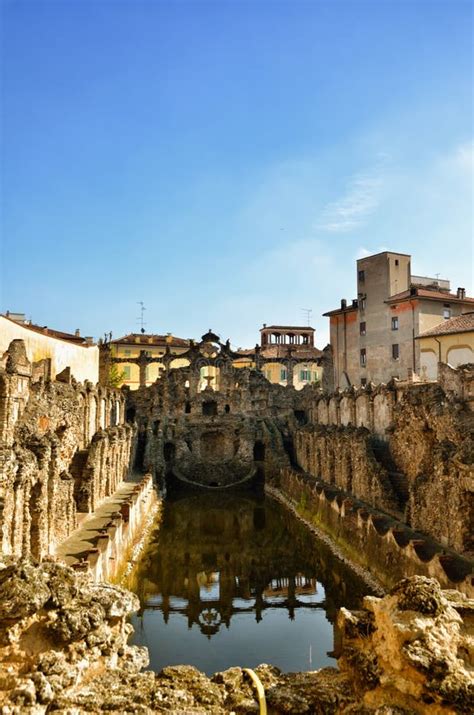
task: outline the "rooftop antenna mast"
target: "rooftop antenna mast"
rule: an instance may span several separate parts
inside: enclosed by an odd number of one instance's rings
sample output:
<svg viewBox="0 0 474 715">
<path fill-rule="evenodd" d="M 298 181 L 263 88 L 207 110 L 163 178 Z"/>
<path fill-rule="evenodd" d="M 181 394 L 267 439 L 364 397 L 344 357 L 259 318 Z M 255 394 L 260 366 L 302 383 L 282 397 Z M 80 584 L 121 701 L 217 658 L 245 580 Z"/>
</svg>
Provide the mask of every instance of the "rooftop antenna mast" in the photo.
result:
<svg viewBox="0 0 474 715">
<path fill-rule="evenodd" d="M 302 312 L 305 314 L 307 326 L 309 327 L 310 325 L 312 310 L 311 308 L 301 308 Z"/>
<path fill-rule="evenodd" d="M 137 301 L 140 306 L 140 316 L 136 319 L 139 321 L 140 325 L 140 331 L 143 335 L 145 332 L 145 328 L 146 322 L 144 322 L 144 313 L 146 309 L 143 301 Z"/>
</svg>

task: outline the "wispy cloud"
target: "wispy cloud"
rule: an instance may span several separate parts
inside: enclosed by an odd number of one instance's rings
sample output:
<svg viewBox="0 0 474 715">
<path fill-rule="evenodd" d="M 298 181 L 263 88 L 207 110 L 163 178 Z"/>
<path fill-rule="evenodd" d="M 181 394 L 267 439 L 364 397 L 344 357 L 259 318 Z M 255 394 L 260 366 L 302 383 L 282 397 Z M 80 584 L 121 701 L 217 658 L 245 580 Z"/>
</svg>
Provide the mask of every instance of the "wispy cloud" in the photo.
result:
<svg viewBox="0 0 474 715">
<path fill-rule="evenodd" d="M 346 192 L 341 198 L 329 203 L 323 208 L 320 219 L 316 222 L 315 227 L 318 231 L 333 232 L 348 232 L 364 224 L 368 218 L 377 208 L 380 203 L 383 185 L 382 171 L 378 168 L 371 171 L 361 172 L 354 175 L 350 181 Z"/>
<path fill-rule="evenodd" d="M 390 250 L 389 246 L 381 245 L 374 248 L 368 249 L 364 247 L 359 247 L 354 255 L 356 260 L 370 256 L 375 253 L 379 253 Z"/>
</svg>

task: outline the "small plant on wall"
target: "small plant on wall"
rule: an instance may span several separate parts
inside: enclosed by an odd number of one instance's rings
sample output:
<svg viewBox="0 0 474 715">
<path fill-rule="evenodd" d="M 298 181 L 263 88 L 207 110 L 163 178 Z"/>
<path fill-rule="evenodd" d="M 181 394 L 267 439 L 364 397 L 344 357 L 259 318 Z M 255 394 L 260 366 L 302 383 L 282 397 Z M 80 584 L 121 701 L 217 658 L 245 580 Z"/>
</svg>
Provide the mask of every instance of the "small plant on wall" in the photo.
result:
<svg viewBox="0 0 474 715">
<path fill-rule="evenodd" d="M 120 387 L 125 378 L 125 371 L 119 369 L 116 364 L 112 364 L 109 369 L 108 380 L 108 386 L 115 388 Z"/>
</svg>

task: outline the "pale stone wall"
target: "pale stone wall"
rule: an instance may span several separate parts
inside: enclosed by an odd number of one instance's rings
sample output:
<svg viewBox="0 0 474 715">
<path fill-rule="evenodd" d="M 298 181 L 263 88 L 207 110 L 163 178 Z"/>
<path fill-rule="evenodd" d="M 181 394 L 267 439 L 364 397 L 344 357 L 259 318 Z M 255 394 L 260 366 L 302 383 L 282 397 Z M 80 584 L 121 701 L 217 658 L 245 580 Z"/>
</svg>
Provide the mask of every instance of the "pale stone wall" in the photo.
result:
<svg viewBox="0 0 474 715">
<path fill-rule="evenodd" d="M 346 426 L 350 424 L 355 425 L 355 402 L 352 396 L 344 395 L 340 402 L 340 425 Z"/>
<path fill-rule="evenodd" d="M 0 318 L 0 357 L 6 351 L 13 340 L 20 339 L 24 341 L 27 358 L 32 364 L 47 359 L 51 361 L 51 379 L 53 379 L 67 367 L 69 367 L 74 378 L 79 382 L 89 381 L 96 385 L 99 378 L 99 350 L 97 346 L 87 346 L 79 345 L 34 331 L 1 315 Z"/>
<path fill-rule="evenodd" d="M 386 433 L 392 422 L 393 416 L 393 408 L 397 399 L 397 391 L 401 393 L 405 386 L 390 386 L 380 385 L 376 387 L 370 386 L 366 388 L 351 389 L 328 396 L 319 391 L 311 394 L 308 412 L 312 417 L 314 423 L 319 424 L 366 427 L 381 437 L 385 437 Z"/>
</svg>

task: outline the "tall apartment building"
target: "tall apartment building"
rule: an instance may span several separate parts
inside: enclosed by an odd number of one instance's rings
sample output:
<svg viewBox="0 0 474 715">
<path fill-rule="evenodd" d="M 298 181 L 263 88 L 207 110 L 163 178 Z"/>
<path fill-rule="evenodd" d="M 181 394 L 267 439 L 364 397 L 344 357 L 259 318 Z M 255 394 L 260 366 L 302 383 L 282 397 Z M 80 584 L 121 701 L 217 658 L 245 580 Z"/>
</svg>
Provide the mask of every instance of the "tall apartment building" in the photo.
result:
<svg viewBox="0 0 474 715">
<path fill-rule="evenodd" d="M 387 251 L 357 260 L 357 298 L 348 303 L 341 299 L 341 307 L 323 314 L 330 318 L 330 340 L 333 351 L 335 387 L 344 388 L 351 385 L 386 382 L 393 378 L 406 379 L 414 372 L 423 376 L 424 357 L 417 336 L 451 318 L 473 310 L 474 299 L 466 297 L 464 288 L 458 288 L 456 294 L 450 293 L 450 281 L 411 275 L 411 255 Z"/>
</svg>

